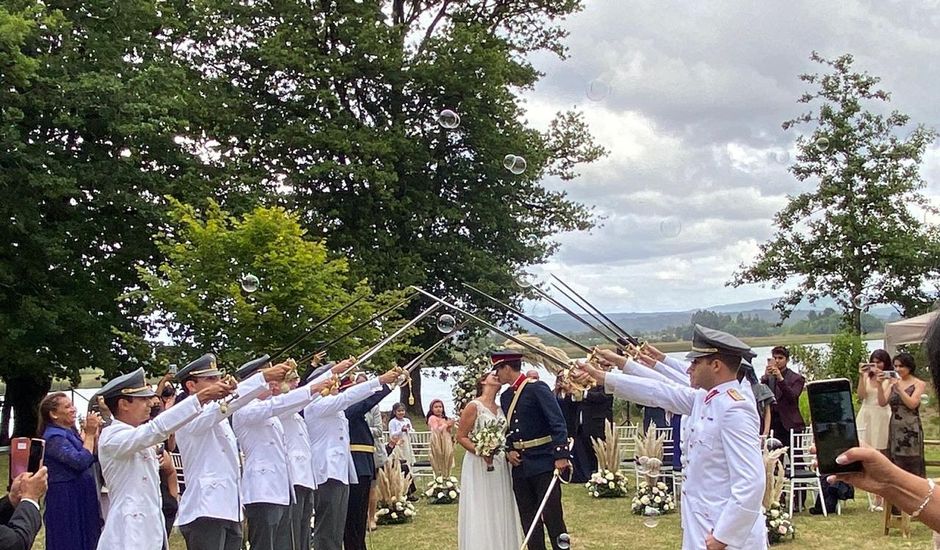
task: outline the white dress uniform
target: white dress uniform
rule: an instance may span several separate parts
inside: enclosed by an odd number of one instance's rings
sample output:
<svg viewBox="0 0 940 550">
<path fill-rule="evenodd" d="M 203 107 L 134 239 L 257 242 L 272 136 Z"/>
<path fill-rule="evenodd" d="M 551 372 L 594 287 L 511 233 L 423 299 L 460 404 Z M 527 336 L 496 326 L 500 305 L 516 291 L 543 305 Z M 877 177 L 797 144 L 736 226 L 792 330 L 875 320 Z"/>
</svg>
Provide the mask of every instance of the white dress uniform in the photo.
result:
<svg viewBox="0 0 940 550">
<path fill-rule="evenodd" d="M 202 409 L 196 397 L 188 397 L 143 425 L 133 427 L 116 419 L 101 432 L 98 444 L 98 457 L 110 496 L 110 506 L 103 530 L 97 546 L 97 550 L 162 550 L 166 542 L 166 536 L 161 497 L 158 459 L 154 447 L 165 440 L 176 430 L 199 414 Z"/>
<path fill-rule="evenodd" d="M 294 486 L 301 486 L 312 490 L 316 488 L 313 474 L 311 446 L 304 418 L 298 413 L 293 411 L 278 416 L 282 426 L 287 449 L 287 454 L 290 477 Z"/>
<path fill-rule="evenodd" d="M 681 491 L 685 512 L 681 515 L 684 550 L 703 549 L 709 533 L 733 550 L 758 550 L 766 548 L 767 536 L 762 507 L 765 478 L 754 403 L 739 391 L 741 386 L 734 380 L 718 385 L 710 391 L 696 390 L 671 383 L 617 373 L 607 373 L 605 386 L 607 391 L 630 401 L 650 406 L 660 407 L 686 416 L 683 427 L 688 426 L 686 480 Z"/>
<path fill-rule="evenodd" d="M 237 397 L 228 403 L 228 415 L 222 412 L 218 403 L 207 404 L 197 417 L 176 432 L 176 440 L 183 462 L 183 470 L 186 477 L 186 488 L 180 501 L 177 524 L 183 526 L 201 517 L 215 518 L 236 522 L 242 521 L 241 503 L 239 494 L 240 460 L 235 435 L 227 420 L 228 416 L 251 402 L 268 388 L 263 373 L 258 373 L 237 384 Z"/>
<path fill-rule="evenodd" d="M 302 386 L 282 395 L 274 396 L 264 400 L 256 400 L 235 412 L 232 423 L 238 441 L 245 456 L 244 471 L 242 477 L 242 495 L 244 504 L 265 503 L 289 505 L 293 499 L 293 487 L 284 430 L 278 415 L 296 413 L 313 399 L 310 386 Z"/>
</svg>

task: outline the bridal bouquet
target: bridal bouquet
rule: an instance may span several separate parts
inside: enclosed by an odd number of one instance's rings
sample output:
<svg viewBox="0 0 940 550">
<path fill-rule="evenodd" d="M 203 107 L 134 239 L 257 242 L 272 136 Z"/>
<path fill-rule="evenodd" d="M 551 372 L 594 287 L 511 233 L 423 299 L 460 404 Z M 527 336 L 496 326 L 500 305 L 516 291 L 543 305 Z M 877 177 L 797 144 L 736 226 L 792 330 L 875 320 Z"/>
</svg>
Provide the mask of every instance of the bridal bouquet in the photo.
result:
<svg viewBox="0 0 940 550">
<path fill-rule="evenodd" d="M 590 495 L 596 498 L 618 498 L 625 497 L 628 491 L 627 484 L 627 480 L 623 473 L 619 471 L 613 472 L 607 469 L 603 469 L 592 474 L 591 478 L 585 485 Z"/>
<path fill-rule="evenodd" d="M 766 523 L 769 543 L 773 544 L 781 542 L 787 536 L 793 537 L 795 533 L 795 528 L 793 524 L 789 513 L 783 510 L 779 502 L 773 502 L 769 508 L 765 510 Z"/>
<path fill-rule="evenodd" d="M 487 421 L 478 429 L 473 431 L 469 437 L 476 450 L 476 454 L 487 461 L 487 471 L 492 471 L 495 469 L 492 463 L 493 457 L 503 450 L 505 442 L 505 421 L 501 419 L 499 420 Z"/>
<path fill-rule="evenodd" d="M 632 512 L 636 515 L 648 515 L 647 509 L 651 508 L 662 514 L 668 513 L 675 510 L 675 503 L 672 495 L 668 492 L 666 483 L 661 482 L 651 483 L 643 481 L 639 484 L 637 492 L 632 501 Z"/>
</svg>

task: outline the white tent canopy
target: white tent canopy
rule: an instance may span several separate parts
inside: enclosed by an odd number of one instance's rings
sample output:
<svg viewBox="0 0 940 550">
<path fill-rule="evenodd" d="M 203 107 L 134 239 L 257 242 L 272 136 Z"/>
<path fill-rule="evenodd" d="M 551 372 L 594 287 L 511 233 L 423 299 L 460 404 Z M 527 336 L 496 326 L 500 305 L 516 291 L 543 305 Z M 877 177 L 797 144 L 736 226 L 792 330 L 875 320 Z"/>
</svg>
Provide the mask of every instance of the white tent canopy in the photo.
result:
<svg viewBox="0 0 940 550">
<path fill-rule="evenodd" d="M 919 344 L 923 341 L 927 330 L 931 323 L 940 315 L 940 311 L 934 311 L 929 313 L 908 319 L 904 319 L 894 322 L 886 323 L 885 328 L 885 332 L 884 343 L 886 351 L 893 356 L 897 353 L 897 346 L 904 344 Z"/>
</svg>

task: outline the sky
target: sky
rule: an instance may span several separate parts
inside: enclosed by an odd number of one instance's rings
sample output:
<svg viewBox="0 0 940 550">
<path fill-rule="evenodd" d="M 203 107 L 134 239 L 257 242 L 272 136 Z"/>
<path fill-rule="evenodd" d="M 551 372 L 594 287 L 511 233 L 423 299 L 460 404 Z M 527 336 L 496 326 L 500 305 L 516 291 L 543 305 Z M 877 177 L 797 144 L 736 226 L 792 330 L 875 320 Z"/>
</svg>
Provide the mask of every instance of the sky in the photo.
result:
<svg viewBox="0 0 940 550">
<path fill-rule="evenodd" d="M 940 62 L 940 0 L 904 1 L 780 2 L 709 1 L 696 3 L 672 1 L 586 0 L 586 10 L 566 20 L 568 59 L 542 53 L 529 59 L 546 76 L 523 95 L 529 124 L 544 129 L 556 112 L 573 108 L 583 111 L 596 140 L 611 152 L 606 158 L 583 168 L 575 181 L 545 180 L 546 188 L 567 190 L 570 198 L 592 206 L 603 219 L 593 231 L 559 234 L 560 249 L 547 263 L 530 270 L 540 281 L 555 273 L 605 311 L 659 311 L 682 310 L 775 297 L 783 291 L 753 285 L 736 288 L 724 286 L 738 267 L 756 256 L 758 245 L 773 235 L 772 216 L 786 204 L 786 197 L 808 189 L 787 172 L 799 133 L 812 130 L 807 124 L 785 132 L 780 124 L 808 109 L 796 101 L 809 87 L 797 78 L 802 73 L 825 70 L 808 58 L 814 49 L 828 59 L 850 52 L 855 58 L 855 68 L 882 77 L 881 87 L 892 93 L 891 107 L 912 116 L 912 121 L 940 129 Z M 940 207 L 940 142 L 929 149 L 922 171 L 928 185 L 925 193 Z M 547 306 L 527 305 L 538 314 L 550 313 Z"/>
</svg>

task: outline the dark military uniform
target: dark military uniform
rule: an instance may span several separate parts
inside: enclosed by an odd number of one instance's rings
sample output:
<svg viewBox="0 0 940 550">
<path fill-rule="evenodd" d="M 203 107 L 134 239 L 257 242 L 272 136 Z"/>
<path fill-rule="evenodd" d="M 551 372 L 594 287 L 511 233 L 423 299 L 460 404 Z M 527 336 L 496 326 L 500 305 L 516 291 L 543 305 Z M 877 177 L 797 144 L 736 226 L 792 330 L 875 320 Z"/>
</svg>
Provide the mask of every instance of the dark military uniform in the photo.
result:
<svg viewBox="0 0 940 550">
<path fill-rule="evenodd" d="M 368 511 L 368 503 L 371 484 L 375 472 L 374 451 L 374 436 L 365 418 L 366 414 L 391 392 L 391 388 L 385 386 L 369 397 L 347 408 L 345 412 L 348 421 L 350 449 L 359 483 L 349 485 L 348 505 L 344 533 L 344 550 L 366 550 L 365 541 Z"/>
<path fill-rule="evenodd" d="M 507 417 L 507 452 L 515 450 L 520 454 L 521 464 L 512 468 L 513 488 L 524 531 L 528 530 L 534 519 L 541 502 L 551 483 L 557 459 L 570 459 L 565 421 L 555 396 L 544 382 L 528 379 L 521 373 L 519 377 L 500 397 L 501 406 Z M 548 530 L 553 549 L 559 550 L 557 543 L 559 535 L 567 532 L 563 516 L 560 485 L 556 483 L 528 544 L 529 550 L 545 550 L 543 521 Z M 493 353 L 494 369 L 515 361 L 521 363 L 521 354 Z M 519 395 L 511 415 L 509 410 L 518 391 Z"/>
</svg>

